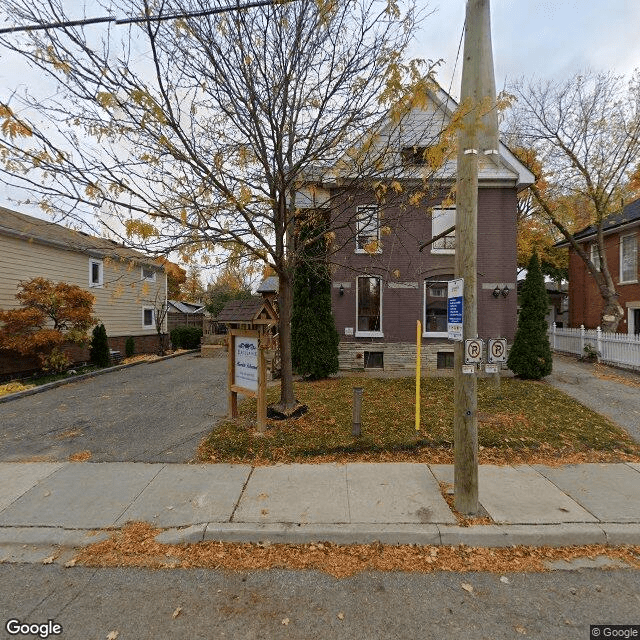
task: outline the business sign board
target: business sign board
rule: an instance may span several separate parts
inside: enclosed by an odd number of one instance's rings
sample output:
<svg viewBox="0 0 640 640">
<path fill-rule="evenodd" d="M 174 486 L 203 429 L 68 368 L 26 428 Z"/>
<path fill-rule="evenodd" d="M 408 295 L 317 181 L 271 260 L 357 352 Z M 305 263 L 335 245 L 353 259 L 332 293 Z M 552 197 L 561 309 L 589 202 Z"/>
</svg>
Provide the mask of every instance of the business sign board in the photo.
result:
<svg viewBox="0 0 640 640">
<path fill-rule="evenodd" d="M 233 382 L 234 386 L 257 392 L 259 379 L 258 370 L 258 337 L 234 336 L 234 378 Z"/>
<path fill-rule="evenodd" d="M 464 280 L 461 278 L 452 280 L 448 282 L 447 319 L 447 329 L 448 339 L 455 341 L 463 341 L 463 298 Z"/>
</svg>

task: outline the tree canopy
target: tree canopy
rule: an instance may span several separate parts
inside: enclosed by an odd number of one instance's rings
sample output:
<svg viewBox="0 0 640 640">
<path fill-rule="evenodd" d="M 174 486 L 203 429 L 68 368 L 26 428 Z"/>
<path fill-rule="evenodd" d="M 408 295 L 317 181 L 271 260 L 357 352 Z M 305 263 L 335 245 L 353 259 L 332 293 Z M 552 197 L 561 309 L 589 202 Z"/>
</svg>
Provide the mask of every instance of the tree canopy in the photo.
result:
<svg viewBox="0 0 640 640">
<path fill-rule="evenodd" d="M 201 251 L 204 260 L 221 261 L 231 254 L 270 265 L 279 277 L 280 339 L 282 356 L 281 407 L 290 409 L 295 403 L 292 384 L 290 329 L 293 273 L 304 247 L 292 243 L 296 216 L 304 206 L 316 206 L 318 194 L 310 184 L 341 170 L 351 181 L 364 178 L 380 187 L 381 176 L 391 184 L 399 185 L 380 162 L 394 136 L 371 136 L 390 112 L 395 126 L 412 107 L 423 103 L 432 84 L 434 64 L 404 58 L 418 18 L 411 1 L 406 8 L 395 0 L 304 0 L 275 2 L 270 5 L 163 22 L 150 20 L 128 28 L 119 44 L 115 27 L 103 33 L 76 25 L 2 38 L 2 45 L 20 53 L 31 63 L 57 81 L 58 92 L 43 99 L 17 93 L 1 107 L 3 167 L 12 184 L 25 184 L 40 192 L 42 207 L 61 216 L 82 208 L 99 209 L 102 224 L 148 251 L 180 250 L 185 260 Z M 17 22 L 39 24 L 66 19 L 61 3 L 29 0 L 7 0 L 3 8 Z M 143 15 L 181 13 L 201 8 L 200 0 L 167 0 L 158 7 L 143 0 Z M 114 0 L 113 10 L 130 13 L 130 2 Z M 26 121 L 26 104 L 34 116 Z M 342 218 L 340 225 L 355 224 Z"/>
<path fill-rule="evenodd" d="M 636 195 L 640 163 L 640 72 L 636 71 L 629 80 L 617 75 L 591 72 L 576 75 L 562 82 L 518 82 L 511 88 L 516 98 L 509 120 L 509 136 L 512 147 L 519 148 L 522 159 L 536 162 L 532 168 L 537 169 L 537 181 L 531 188 L 532 215 L 528 216 L 529 239 L 539 233 L 548 238 L 544 227 L 552 226 L 559 238 L 564 239 L 583 261 L 597 285 L 603 302 L 601 328 L 614 332 L 624 312 L 617 299 L 616 285 L 606 255 L 602 221 L 622 208 L 621 203 Z M 575 241 L 574 233 L 593 224 L 599 260 L 594 263 L 584 245 Z"/>
</svg>

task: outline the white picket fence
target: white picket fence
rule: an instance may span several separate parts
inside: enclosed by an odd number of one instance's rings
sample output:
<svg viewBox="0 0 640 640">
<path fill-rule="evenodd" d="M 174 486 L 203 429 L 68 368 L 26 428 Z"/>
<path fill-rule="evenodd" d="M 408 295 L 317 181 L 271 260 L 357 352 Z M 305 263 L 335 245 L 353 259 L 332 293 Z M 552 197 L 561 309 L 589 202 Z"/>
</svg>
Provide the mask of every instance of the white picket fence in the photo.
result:
<svg viewBox="0 0 640 640">
<path fill-rule="evenodd" d="M 579 328 L 559 328 L 553 323 L 549 333 L 550 344 L 554 351 L 582 356 L 586 355 L 585 348 L 588 344 L 593 351 L 597 352 L 599 362 L 636 370 L 640 370 L 640 336 L 632 336 L 628 334 L 602 332 L 599 327 L 595 330 L 586 330 L 583 325 Z"/>
</svg>

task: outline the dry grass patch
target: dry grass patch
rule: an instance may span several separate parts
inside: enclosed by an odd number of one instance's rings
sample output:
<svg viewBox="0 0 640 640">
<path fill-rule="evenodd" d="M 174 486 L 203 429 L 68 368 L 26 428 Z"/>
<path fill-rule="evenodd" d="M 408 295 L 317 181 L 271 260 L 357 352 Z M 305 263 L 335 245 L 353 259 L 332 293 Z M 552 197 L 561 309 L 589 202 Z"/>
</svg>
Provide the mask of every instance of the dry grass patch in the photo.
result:
<svg viewBox="0 0 640 640">
<path fill-rule="evenodd" d="M 385 379 L 347 377 L 314 382 L 298 382 L 295 389 L 298 400 L 309 406 L 309 412 L 298 419 L 269 423 L 265 436 L 257 437 L 254 426 L 256 405 L 252 399 L 241 405 L 239 419 L 220 423 L 201 444 L 199 454 L 200 461 L 263 464 L 302 462 L 397 461 L 448 463 L 453 462 L 453 380 L 449 378 L 425 378 L 421 383 L 421 429 L 416 433 L 414 426 L 415 387 L 413 378 Z M 640 461 L 640 447 L 625 432 L 610 421 L 545 383 L 503 379 L 499 397 L 491 380 L 480 379 L 478 389 L 480 463 L 504 464 L 535 462 L 550 464 L 573 462 Z M 362 437 L 351 436 L 353 386 L 363 386 Z M 277 402 L 279 387 L 268 388 L 268 402 Z"/>
<path fill-rule="evenodd" d="M 429 573 L 438 571 L 461 572 L 483 571 L 496 573 L 548 571 L 544 562 L 603 556 L 619 560 L 634 568 L 640 568 L 640 546 L 610 547 L 602 545 L 557 548 L 541 547 L 480 548 L 464 546 L 369 545 L 299 544 L 246 544 L 215 542 L 179 545 L 160 544 L 154 540 L 159 531 L 144 523 L 131 523 L 107 540 L 87 547 L 80 551 L 69 564 L 96 567 L 202 568 L 243 572 L 274 569 L 317 570 L 339 578 L 344 578 L 366 571 L 397 571 L 417 573 Z"/>
</svg>

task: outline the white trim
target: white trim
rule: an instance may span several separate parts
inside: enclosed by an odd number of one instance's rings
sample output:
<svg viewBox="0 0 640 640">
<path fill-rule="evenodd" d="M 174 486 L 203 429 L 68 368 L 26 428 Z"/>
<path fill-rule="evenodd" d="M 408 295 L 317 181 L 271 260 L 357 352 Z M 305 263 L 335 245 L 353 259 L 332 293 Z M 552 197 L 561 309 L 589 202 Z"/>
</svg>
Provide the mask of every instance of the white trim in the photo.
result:
<svg viewBox="0 0 640 640">
<path fill-rule="evenodd" d="M 453 211 L 453 224 L 447 225 L 445 221 L 445 227 L 441 230 L 443 231 L 451 226 L 455 226 L 456 222 L 456 206 L 444 207 L 440 206 L 438 207 L 433 207 L 431 218 L 431 232 L 432 238 L 439 234 L 434 232 L 434 217 L 439 215 L 446 216 L 446 212 Z M 444 248 L 437 247 L 432 241 L 431 248 L 431 254 L 440 255 L 455 255 L 455 234 L 446 236 L 437 241 L 438 242 L 447 238 L 454 238 L 454 249 Z"/>
<path fill-rule="evenodd" d="M 438 280 L 425 278 L 423 281 L 423 296 L 422 307 L 423 329 L 422 338 L 448 338 L 448 331 L 427 331 L 426 304 L 426 282 L 447 282 L 456 276 L 452 276 L 449 280 L 444 279 Z M 445 305 L 445 322 L 446 320 L 446 303 Z M 450 274 L 442 274 L 442 278 Z M 448 298 L 445 294 L 445 300 Z M 436 278 L 440 276 L 432 276 Z"/>
<path fill-rule="evenodd" d="M 356 290 L 355 301 L 356 309 L 355 307 L 356 319 L 354 337 L 384 337 L 382 328 L 383 326 L 383 280 L 381 276 L 375 275 L 361 275 L 356 277 Z M 359 315 L 358 317 L 359 294 L 359 278 L 375 278 L 379 281 L 380 301 L 379 305 L 380 317 L 380 331 L 358 331 L 358 323 Z"/>
<path fill-rule="evenodd" d="M 634 284 L 638 282 L 638 252 L 637 233 L 630 233 L 632 234 L 620 235 L 619 254 L 619 284 Z M 623 280 L 623 256 L 624 238 L 635 238 L 635 267 L 634 271 L 635 277 L 628 280 Z"/>
<path fill-rule="evenodd" d="M 362 248 L 359 247 L 360 241 L 359 241 L 361 222 L 360 215 L 361 211 L 368 211 L 375 210 L 376 220 L 377 223 L 376 228 L 376 234 L 375 238 L 378 243 L 378 250 L 372 253 L 378 254 L 382 253 L 380 238 L 380 212 L 377 204 L 370 204 L 368 205 L 360 205 L 356 207 L 356 224 L 355 247 L 355 253 L 362 254 L 371 253 Z M 374 236 L 366 236 L 370 238 Z"/>
<path fill-rule="evenodd" d="M 156 282 L 156 270 L 149 266 L 147 266 L 141 265 L 141 279 L 142 281 L 151 282 Z M 150 277 L 146 277 L 144 271 L 145 273 L 145 269 L 151 272 L 151 276 Z"/>
<path fill-rule="evenodd" d="M 104 268 L 103 259 L 91 258 L 89 260 L 89 288 L 102 288 L 104 285 Z M 98 266 L 98 280 L 96 283 L 93 279 L 93 268 L 94 264 Z"/>
<path fill-rule="evenodd" d="M 142 306 L 142 326 L 144 329 L 153 328 L 155 329 L 155 308 L 151 306 Z M 152 311 L 152 319 L 151 324 L 145 324 L 145 311 Z"/>
</svg>

